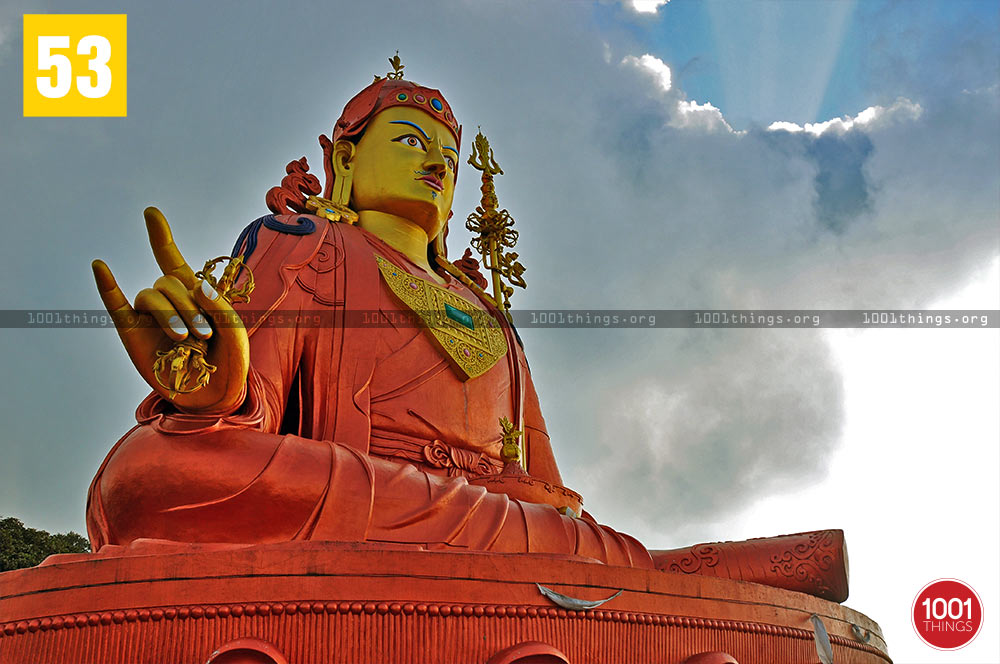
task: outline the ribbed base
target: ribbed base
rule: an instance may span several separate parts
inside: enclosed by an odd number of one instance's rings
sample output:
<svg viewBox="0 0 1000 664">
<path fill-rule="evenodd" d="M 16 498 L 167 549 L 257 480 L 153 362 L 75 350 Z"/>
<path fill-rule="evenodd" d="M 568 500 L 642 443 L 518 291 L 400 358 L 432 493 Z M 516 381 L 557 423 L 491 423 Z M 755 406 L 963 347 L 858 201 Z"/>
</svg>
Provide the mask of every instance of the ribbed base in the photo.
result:
<svg viewBox="0 0 1000 664">
<path fill-rule="evenodd" d="M 679 663 L 698 653 L 723 651 L 742 664 L 791 664 L 818 660 L 809 615 L 819 614 L 828 630 L 838 664 L 882 664 L 889 662 L 878 626 L 864 616 L 842 606 L 802 594 L 741 582 L 611 567 L 555 556 L 473 554 L 391 550 L 368 545 L 333 543 L 294 543 L 241 549 L 108 557 L 90 556 L 0 575 L 0 664 L 99 662 L 109 664 L 207 663 L 217 649 L 238 639 L 252 638 L 271 645 L 289 664 L 387 662 L 486 662 L 499 651 L 525 641 L 538 641 L 558 648 L 571 664 L 594 662 Z M 624 588 L 620 596 L 593 610 L 571 611 L 557 607 L 539 593 L 536 582 L 573 597 L 598 600 Z M 852 634 L 851 624 L 869 637 L 866 644 Z M 232 661 L 281 661 L 279 657 Z"/>
</svg>

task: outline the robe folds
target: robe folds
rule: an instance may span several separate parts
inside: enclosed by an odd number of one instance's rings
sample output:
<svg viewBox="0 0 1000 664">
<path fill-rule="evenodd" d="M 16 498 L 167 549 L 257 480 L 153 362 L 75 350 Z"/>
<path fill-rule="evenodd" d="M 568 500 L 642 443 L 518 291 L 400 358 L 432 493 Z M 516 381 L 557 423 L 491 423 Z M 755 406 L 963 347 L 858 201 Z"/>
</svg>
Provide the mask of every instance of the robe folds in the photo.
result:
<svg viewBox="0 0 1000 664">
<path fill-rule="evenodd" d="M 201 415 L 178 412 L 169 402 L 153 393 L 137 407 L 137 425 L 114 446 L 96 475 L 88 494 L 87 523 L 93 549 L 148 539 L 198 543 L 251 544 L 298 540 L 359 541 L 474 551 L 531 552 L 576 555 L 615 565 L 654 567 L 648 551 L 634 539 L 585 518 L 566 517 L 550 506 L 518 501 L 467 482 L 467 476 L 500 471 L 500 419 L 522 412 L 528 473 L 556 484 L 562 484 L 522 349 L 508 329 L 508 353 L 482 375 L 465 381 L 380 277 L 375 255 L 425 280 L 427 276 L 400 253 L 362 229 L 308 215 L 272 216 L 240 240 L 257 285 L 250 303 L 236 306 L 249 332 L 251 364 L 242 405 L 232 413 Z M 445 287 L 506 326 L 501 314 L 456 279 L 449 277 Z"/>
</svg>

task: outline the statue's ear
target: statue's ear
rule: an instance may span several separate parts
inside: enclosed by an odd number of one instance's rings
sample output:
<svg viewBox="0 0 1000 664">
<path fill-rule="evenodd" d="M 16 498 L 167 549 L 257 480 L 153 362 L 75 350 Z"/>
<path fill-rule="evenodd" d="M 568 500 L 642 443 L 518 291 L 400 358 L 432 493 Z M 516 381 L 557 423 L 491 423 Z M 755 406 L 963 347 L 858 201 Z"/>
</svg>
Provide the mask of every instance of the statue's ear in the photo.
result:
<svg viewBox="0 0 1000 664">
<path fill-rule="evenodd" d="M 331 199 L 335 204 L 344 206 L 346 208 L 350 208 L 353 177 L 353 162 L 356 152 L 356 145 L 350 141 L 340 140 L 333 147 L 331 159 L 334 176 L 334 181 L 331 193 Z"/>
<path fill-rule="evenodd" d="M 340 140 L 335 143 L 332 155 L 332 163 L 334 172 L 338 178 L 347 176 L 351 171 L 354 157 L 356 153 L 356 147 L 354 143 L 344 140 Z"/>
</svg>

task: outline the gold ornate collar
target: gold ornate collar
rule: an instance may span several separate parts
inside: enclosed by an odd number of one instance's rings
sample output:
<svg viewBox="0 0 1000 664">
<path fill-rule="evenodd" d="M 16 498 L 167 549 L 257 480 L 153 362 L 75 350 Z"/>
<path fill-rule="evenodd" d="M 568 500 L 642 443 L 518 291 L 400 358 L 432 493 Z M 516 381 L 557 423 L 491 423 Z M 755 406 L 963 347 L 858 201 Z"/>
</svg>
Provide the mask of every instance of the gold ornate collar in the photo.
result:
<svg viewBox="0 0 1000 664">
<path fill-rule="evenodd" d="M 403 304 L 415 313 L 436 345 L 464 380 L 480 376 L 494 366 L 506 353 L 508 349 L 504 334 L 495 318 L 487 312 L 474 305 L 456 293 L 445 288 L 414 276 L 376 253 L 375 257 L 382 276 L 391 290 Z"/>
</svg>

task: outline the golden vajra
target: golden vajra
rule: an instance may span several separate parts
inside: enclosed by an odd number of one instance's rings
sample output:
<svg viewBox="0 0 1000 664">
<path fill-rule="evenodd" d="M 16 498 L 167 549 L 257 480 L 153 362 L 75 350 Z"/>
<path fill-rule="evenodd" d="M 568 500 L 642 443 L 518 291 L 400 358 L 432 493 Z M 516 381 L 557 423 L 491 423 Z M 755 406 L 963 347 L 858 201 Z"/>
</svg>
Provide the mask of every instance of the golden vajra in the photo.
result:
<svg viewBox="0 0 1000 664">
<path fill-rule="evenodd" d="M 523 278 L 524 267 L 518 260 L 517 252 L 503 252 L 514 247 L 518 238 L 518 232 L 513 229 L 514 220 L 506 209 L 498 209 L 498 201 L 495 190 L 494 175 L 503 175 L 487 139 L 480 130 L 474 140 L 473 147 L 468 163 L 482 172 L 481 203 L 468 218 L 466 224 L 467 229 L 474 234 L 471 244 L 483 257 L 483 264 L 492 274 L 493 292 L 491 296 L 495 303 L 510 320 L 510 297 L 513 293 L 513 287 L 502 282 L 505 278 L 512 286 L 526 288 L 526 283 Z"/>
<path fill-rule="evenodd" d="M 501 451 L 500 453 L 501 459 L 505 464 L 521 461 L 523 455 L 520 441 L 523 431 L 515 429 L 513 423 L 506 417 L 502 417 L 499 421 L 502 430 Z"/>
<path fill-rule="evenodd" d="M 156 351 L 157 358 L 153 367 L 154 376 L 159 384 L 167 390 L 172 400 L 178 394 L 190 394 L 200 389 L 209 383 L 212 374 L 218 368 L 204 360 L 207 349 L 207 341 L 190 336 L 186 339 L 176 343 L 170 351 Z M 244 264 L 243 255 L 235 257 L 223 256 L 207 261 L 201 271 L 194 273 L 197 278 L 205 280 L 223 297 L 230 303 L 249 303 L 251 294 L 255 286 L 254 279 L 249 267 Z M 228 261 L 220 278 L 216 279 L 212 274 L 217 264 Z M 244 268 L 247 272 L 247 278 L 241 287 L 236 287 L 235 282 Z M 165 371 L 167 375 L 166 380 L 161 376 Z"/>
</svg>

